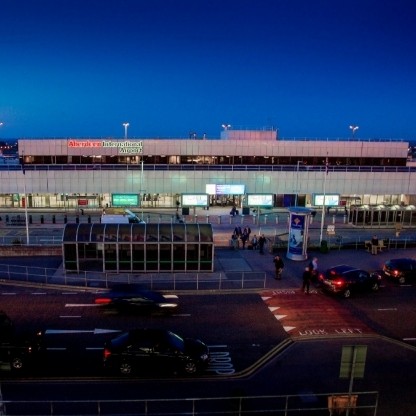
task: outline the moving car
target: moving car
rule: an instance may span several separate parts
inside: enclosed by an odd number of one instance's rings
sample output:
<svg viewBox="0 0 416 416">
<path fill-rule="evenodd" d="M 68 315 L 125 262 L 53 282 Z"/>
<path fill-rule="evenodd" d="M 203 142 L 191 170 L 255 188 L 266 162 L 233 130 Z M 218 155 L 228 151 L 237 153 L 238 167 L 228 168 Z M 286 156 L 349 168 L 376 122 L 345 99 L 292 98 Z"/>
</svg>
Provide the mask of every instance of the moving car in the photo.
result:
<svg viewBox="0 0 416 416">
<path fill-rule="evenodd" d="M 409 258 L 399 258 L 386 261 L 383 267 L 383 271 L 385 275 L 392 278 L 397 281 L 401 284 L 403 284 L 410 280 L 416 280 L 416 260 Z"/>
<path fill-rule="evenodd" d="M 108 369 L 114 370 L 124 375 L 129 375 L 133 373 L 153 373 L 165 372 L 193 374 L 202 370 L 208 365 L 209 359 L 209 350 L 205 343 L 199 340 L 184 338 L 170 331 L 162 329 L 135 329 L 124 333 L 113 339 L 105 343 L 103 355 L 104 367 Z"/>
<path fill-rule="evenodd" d="M 321 280 L 323 290 L 332 293 L 339 294 L 348 299 L 352 293 L 362 291 L 377 291 L 381 283 L 381 277 L 379 273 L 375 272 L 370 274 L 369 272 L 352 266 L 344 265 L 339 265 L 329 269 L 323 274 L 320 275 L 320 282 Z"/>
<path fill-rule="evenodd" d="M 149 312 L 156 311 L 171 312 L 179 307 L 178 297 L 175 295 L 162 294 L 154 291 L 143 289 L 140 285 L 130 284 L 119 284 L 112 287 L 110 291 L 99 295 L 95 300 L 95 304 L 121 309 L 126 309 L 134 311 Z"/>
</svg>

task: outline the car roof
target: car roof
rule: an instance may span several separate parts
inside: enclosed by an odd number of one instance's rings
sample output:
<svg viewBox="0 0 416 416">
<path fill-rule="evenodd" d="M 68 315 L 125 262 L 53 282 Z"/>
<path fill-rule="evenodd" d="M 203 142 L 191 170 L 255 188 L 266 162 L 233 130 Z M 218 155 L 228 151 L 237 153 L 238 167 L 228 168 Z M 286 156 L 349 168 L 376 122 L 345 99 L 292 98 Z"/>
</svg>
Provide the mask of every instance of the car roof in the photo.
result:
<svg viewBox="0 0 416 416">
<path fill-rule="evenodd" d="M 347 265 L 338 265 L 328 269 L 328 272 L 331 273 L 343 274 L 349 272 L 357 270 L 361 271 L 365 271 L 359 268 Z"/>
<path fill-rule="evenodd" d="M 389 259 L 387 262 L 398 264 L 409 263 L 415 263 L 416 261 L 415 259 L 409 258 L 396 258 L 394 259 Z"/>
</svg>

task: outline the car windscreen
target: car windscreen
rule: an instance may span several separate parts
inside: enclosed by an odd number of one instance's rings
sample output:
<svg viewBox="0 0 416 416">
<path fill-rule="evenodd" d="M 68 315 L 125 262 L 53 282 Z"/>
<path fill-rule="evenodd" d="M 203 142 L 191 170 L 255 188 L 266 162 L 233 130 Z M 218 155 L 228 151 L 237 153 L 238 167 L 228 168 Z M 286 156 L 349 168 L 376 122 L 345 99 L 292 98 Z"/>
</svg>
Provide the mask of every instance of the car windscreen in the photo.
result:
<svg viewBox="0 0 416 416">
<path fill-rule="evenodd" d="M 185 349 L 185 345 L 184 341 L 181 337 L 176 334 L 172 333 L 173 332 L 168 331 L 166 335 L 167 337 L 167 341 L 168 341 L 170 345 L 174 346 L 174 348 L 180 351 L 184 351 Z"/>
</svg>

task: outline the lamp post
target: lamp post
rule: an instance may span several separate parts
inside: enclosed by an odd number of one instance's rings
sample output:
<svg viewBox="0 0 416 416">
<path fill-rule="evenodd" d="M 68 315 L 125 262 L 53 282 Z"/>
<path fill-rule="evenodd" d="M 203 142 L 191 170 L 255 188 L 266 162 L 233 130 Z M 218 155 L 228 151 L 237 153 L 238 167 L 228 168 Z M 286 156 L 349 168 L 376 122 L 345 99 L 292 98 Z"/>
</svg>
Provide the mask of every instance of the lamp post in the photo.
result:
<svg viewBox="0 0 416 416">
<path fill-rule="evenodd" d="M 352 139 L 356 138 L 355 137 L 355 131 L 359 129 L 359 126 L 355 125 L 350 125 L 349 128 L 351 129 L 352 133 Z"/>
<path fill-rule="evenodd" d="M 129 125 L 129 123 L 127 122 L 125 123 L 123 123 L 124 129 L 124 138 L 127 139 L 127 132 Z"/>
<path fill-rule="evenodd" d="M 297 162 L 296 179 L 295 199 L 295 206 L 299 205 L 298 204 L 299 185 L 299 169 L 300 163 L 304 163 L 303 162 L 302 160 L 298 161 Z"/>
<path fill-rule="evenodd" d="M 229 124 L 222 124 L 223 129 L 226 130 L 230 129 L 231 127 L 231 125 Z"/>
</svg>

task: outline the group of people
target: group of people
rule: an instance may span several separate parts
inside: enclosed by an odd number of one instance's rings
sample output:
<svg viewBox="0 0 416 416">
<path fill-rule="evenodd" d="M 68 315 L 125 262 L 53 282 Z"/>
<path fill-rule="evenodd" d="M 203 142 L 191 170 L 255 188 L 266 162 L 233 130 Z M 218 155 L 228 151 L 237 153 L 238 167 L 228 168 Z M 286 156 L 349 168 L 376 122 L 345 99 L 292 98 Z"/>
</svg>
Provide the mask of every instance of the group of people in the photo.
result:
<svg viewBox="0 0 416 416">
<path fill-rule="evenodd" d="M 255 250 L 259 249 L 260 254 L 264 254 L 264 247 L 266 239 L 263 233 L 258 239 L 255 234 L 250 241 L 251 230 L 249 226 L 242 230 L 240 226 L 236 226 L 231 237 L 232 247 L 236 249 L 240 248 L 240 240 L 241 242 L 242 249 L 246 249 L 246 244 L 248 244 L 249 248 Z"/>
<path fill-rule="evenodd" d="M 313 258 L 307 267 L 305 267 L 302 277 L 302 291 L 306 294 L 310 294 L 310 285 L 312 280 L 317 280 L 319 274 L 318 265 L 318 261 L 317 257 L 313 257 Z M 275 267 L 275 279 L 279 281 L 282 277 L 282 273 L 284 268 L 284 263 L 280 255 L 276 255 L 273 260 Z"/>
<path fill-rule="evenodd" d="M 232 235 L 231 239 L 233 243 L 233 247 L 235 248 L 239 248 L 239 243 L 241 240 L 242 248 L 245 249 L 246 244 L 248 240 L 249 242 L 251 231 L 250 227 L 246 227 L 242 230 L 240 226 L 236 226 Z"/>
</svg>

